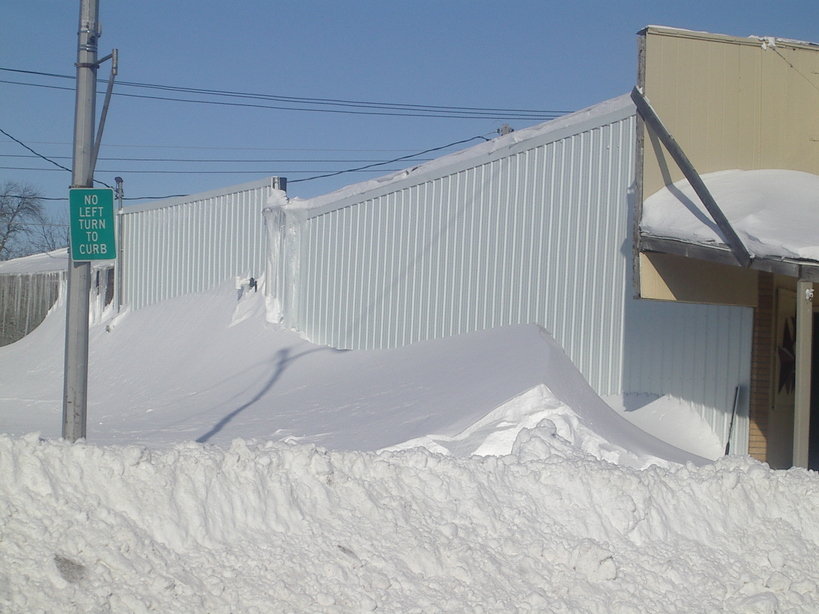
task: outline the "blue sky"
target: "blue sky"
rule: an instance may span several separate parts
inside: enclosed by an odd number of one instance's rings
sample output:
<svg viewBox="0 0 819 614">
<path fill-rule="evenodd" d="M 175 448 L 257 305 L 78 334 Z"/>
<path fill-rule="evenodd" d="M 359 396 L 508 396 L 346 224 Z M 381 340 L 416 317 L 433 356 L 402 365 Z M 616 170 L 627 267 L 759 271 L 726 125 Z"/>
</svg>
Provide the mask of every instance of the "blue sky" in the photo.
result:
<svg viewBox="0 0 819 614">
<path fill-rule="evenodd" d="M 302 1 L 100 0 L 100 58 L 116 46 L 120 55 L 119 81 L 292 97 L 435 106 L 538 110 L 544 112 L 573 111 L 630 91 L 636 79 L 636 32 L 649 23 L 736 35 L 767 35 L 819 42 L 819 3 L 815 0 L 641 1 L 593 2 L 425 0 L 406 1 Z M 123 176 L 129 199 L 199 192 L 276 175 L 287 176 L 291 196 L 309 197 L 410 165 L 411 161 L 380 166 L 377 172 L 346 173 L 330 178 L 304 181 L 315 175 L 384 161 L 476 137 L 492 137 L 505 122 L 517 129 L 540 122 L 531 115 L 521 119 L 390 116 L 231 106 L 114 96 L 108 118 L 96 178 L 113 185 L 113 176 Z M 14 71 L 74 75 L 79 0 L 6 0 L 0 7 L 0 69 L 0 92 L 0 128 L 47 157 L 70 168 L 74 105 L 73 80 Z M 31 184 L 48 198 L 67 198 L 70 174 L 31 154 L 21 146 L 0 133 L 0 183 L 9 180 Z M 131 94 L 284 106 L 280 103 L 119 86 L 114 91 Z M 53 200 L 46 205 L 56 215 L 67 208 L 67 201 Z M 335 105 L 298 103 L 294 106 L 343 110 Z M 101 91 L 110 68 L 106 63 L 99 71 Z"/>
</svg>

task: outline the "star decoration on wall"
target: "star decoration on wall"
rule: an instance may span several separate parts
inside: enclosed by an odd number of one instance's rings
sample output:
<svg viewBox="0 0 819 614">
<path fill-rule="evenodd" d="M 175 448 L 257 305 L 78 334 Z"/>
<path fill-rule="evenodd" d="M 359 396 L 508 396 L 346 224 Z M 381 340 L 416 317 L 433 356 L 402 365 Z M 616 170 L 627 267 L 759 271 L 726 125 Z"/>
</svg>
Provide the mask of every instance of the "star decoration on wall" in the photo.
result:
<svg viewBox="0 0 819 614">
<path fill-rule="evenodd" d="M 780 393 L 793 394 L 795 387 L 795 317 L 787 317 L 783 324 L 782 341 L 777 350 L 780 365 L 779 374 L 778 389 Z"/>
</svg>

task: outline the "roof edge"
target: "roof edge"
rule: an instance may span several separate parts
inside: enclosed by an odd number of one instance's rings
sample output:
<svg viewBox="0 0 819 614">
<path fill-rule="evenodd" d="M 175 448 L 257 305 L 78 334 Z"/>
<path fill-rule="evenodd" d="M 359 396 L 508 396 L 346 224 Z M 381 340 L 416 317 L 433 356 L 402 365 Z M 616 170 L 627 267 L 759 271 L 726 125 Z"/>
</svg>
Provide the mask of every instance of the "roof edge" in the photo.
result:
<svg viewBox="0 0 819 614">
<path fill-rule="evenodd" d="M 640 233 L 640 252 L 644 253 L 657 252 L 741 268 L 726 245 L 682 240 L 677 238 Z M 748 268 L 787 276 L 810 281 L 819 282 L 819 264 L 813 261 L 757 255 L 751 262 Z"/>
<path fill-rule="evenodd" d="M 201 200 L 238 193 L 239 192 L 266 187 L 275 188 L 280 177 L 275 176 L 270 176 L 266 178 L 198 193 L 126 206 L 122 210 L 122 215 L 148 210 L 170 207 Z"/>
<path fill-rule="evenodd" d="M 311 217 L 384 195 L 434 178 L 463 170 L 543 144 L 556 141 L 597 127 L 625 119 L 636 114 L 635 106 L 628 93 L 549 121 L 522 129 L 398 172 L 347 186 L 338 190 L 308 199 L 291 199 L 287 210 Z"/>
<path fill-rule="evenodd" d="M 775 46 L 780 45 L 818 50 L 819 43 L 772 36 L 756 35 L 738 36 L 679 28 L 659 25 L 648 25 L 636 33 L 641 36 L 649 34 L 655 34 L 663 36 L 675 36 L 683 38 L 689 38 L 734 44 L 757 46 Z"/>
</svg>

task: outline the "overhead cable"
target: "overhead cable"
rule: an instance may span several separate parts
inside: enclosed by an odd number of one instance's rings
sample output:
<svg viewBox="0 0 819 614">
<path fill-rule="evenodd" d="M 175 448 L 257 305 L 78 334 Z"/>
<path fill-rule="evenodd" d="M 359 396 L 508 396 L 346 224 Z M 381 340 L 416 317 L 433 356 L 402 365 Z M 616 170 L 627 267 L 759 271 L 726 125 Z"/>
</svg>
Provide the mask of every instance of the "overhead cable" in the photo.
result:
<svg viewBox="0 0 819 614">
<path fill-rule="evenodd" d="M 288 183 L 295 183 L 304 182 L 356 172 L 373 172 L 372 169 L 401 161 L 407 161 L 416 159 L 420 156 L 470 142 L 478 139 L 489 141 L 489 137 L 478 135 L 404 156 L 399 157 L 354 168 L 332 171 L 300 179 L 291 179 Z M 128 171 L 129 173 L 204 174 L 268 174 L 269 171 L 181 171 L 156 170 L 149 170 L 145 171 Z M 2 133 L 32 152 L 65 170 L 70 170 L 39 154 L 17 139 L 0 129 Z M 150 200 L 175 197 L 184 195 L 170 195 L 161 197 L 149 197 L 127 198 L 124 200 Z M 14 167 L 0 166 L 0 169 L 13 170 L 34 170 L 38 171 L 54 169 L 37 169 L 21 167 Z M 287 173 L 303 173 L 316 171 L 303 171 L 291 170 Z M 43 198 L 43 200 L 66 200 L 57 198 Z M 95 179 L 95 181 L 110 188 L 108 184 Z M 391 170 L 397 171 L 402 169 L 385 169 L 381 168 L 380 171 Z M 102 171 L 98 172 L 110 173 L 126 171 Z"/>
<path fill-rule="evenodd" d="M 38 157 L 54 165 L 61 169 L 70 172 L 72 170 L 68 168 L 48 157 L 36 151 L 4 130 L 0 127 L 0 133 L 1 133 Z"/>
<path fill-rule="evenodd" d="M 380 162 L 380 160 L 371 159 L 329 158 L 252 158 L 248 159 L 236 158 L 232 159 L 228 158 L 173 158 L 151 157 L 99 157 L 97 161 L 122 162 L 162 162 L 185 163 L 225 163 L 229 164 L 236 163 L 246 164 L 251 163 L 283 163 L 287 164 L 296 163 L 367 163 Z M 20 158 L 31 159 L 39 156 L 21 154 L 0 154 L 0 158 Z M 50 156 L 54 159 L 71 159 L 71 156 Z M 414 161 L 422 162 L 431 160 L 429 158 L 413 158 Z"/>
<path fill-rule="evenodd" d="M 0 127 L 0 133 L 17 143 L 40 158 L 52 164 L 62 170 L 72 172 L 69 168 L 38 152 L 27 145 L 4 130 Z M 110 185 L 102 181 L 93 178 L 94 182 L 105 186 L 106 187 L 113 189 Z M 4 168 L 8 168 L 12 170 L 31 170 L 29 169 L 13 169 L 13 167 L 2 167 Z"/>
<path fill-rule="evenodd" d="M 414 104 L 328 98 L 301 97 L 215 89 L 186 87 L 147 83 L 120 81 L 117 86 L 213 97 L 264 101 L 281 103 L 287 106 L 252 103 L 170 97 L 120 92 L 114 94 L 120 96 L 201 104 L 263 108 L 297 111 L 341 113 L 345 114 L 473 119 L 525 119 L 534 121 L 548 119 L 563 115 L 567 111 L 482 107 Z M 38 71 L 33 71 L 0 67 L 0 71 L 62 79 L 74 79 L 74 76 Z M 69 87 L 14 81 L 0 80 L 0 82 L 25 86 L 67 90 L 74 90 Z"/>
<path fill-rule="evenodd" d="M 289 183 L 303 182 L 340 175 L 346 173 L 359 172 L 400 161 L 405 161 L 410 158 L 445 149 L 458 145 L 467 143 L 477 139 L 483 139 L 485 142 L 491 140 L 484 136 L 475 136 L 469 138 L 454 142 L 441 146 L 425 150 L 416 154 L 408 156 L 403 156 L 379 163 L 371 164 L 356 168 L 342 170 L 300 179 L 289 180 Z"/>
</svg>

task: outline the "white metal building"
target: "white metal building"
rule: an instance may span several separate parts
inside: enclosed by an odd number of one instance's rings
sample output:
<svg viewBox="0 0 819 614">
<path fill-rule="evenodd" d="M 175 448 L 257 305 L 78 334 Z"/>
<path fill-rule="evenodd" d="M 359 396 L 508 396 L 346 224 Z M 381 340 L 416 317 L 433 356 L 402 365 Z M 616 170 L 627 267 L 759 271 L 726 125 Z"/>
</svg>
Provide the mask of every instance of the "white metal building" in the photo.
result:
<svg viewBox="0 0 819 614">
<path fill-rule="evenodd" d="M 267 243 L 262 210 L 281 181 L 274 176 L 264 179 L 208 192 L 121 208 L 118 217 L 118 260 L 101 260 L 93 262 L 92 297 L 92 319 L 100 317 L 108 306 L 117 305 L 119 294 L 126 308 L 136 309 L 181 295 L 205 291 L 237 276 L 262 276 L 266 265 Z M 65 286 L 68 257 L 66 248 L 54 252 L 21 258 L 0 263 L 0 342 L 7 343 L 18 339 L 39 324 L 57 298 L 59 289 Z M 122 291 L 116 293 L 117 277 L 121 277 Z"/>
<path fill-rule="evenodd" d="M 599 394 L 669 394 L 693 403 L 721 438 L 726 439 L 735 389 L 748 389 L 752 322 L 752 309 L 639 300 L 632 298 L 632 203 L 635 174 L 636 112 L 627 95 L 559 119 L 513 133 L 399 173 L 308 200 L 286 200 L 275 177 L 190 197 L 124 208 L 121 214 L 124 306 L 134 309 L 184 294 L 202 291 L 237 276 L 267 276 L 265 287 L 284 325 L 300 331 L 313 341 L 340 348 L 385 348 L 517 323 L 537 323 L 553 335 Z M 748 449 L 747 399 L 742 397 L 731 449 L 740 454 Z"/>
<path fill-rule="evenodd" d="M 315 342 L 342 348 L 384 348 L 517 323 L 538 323 L 552 334 L 600 395 L 638 393 L 669 394 L 694 403 L 719 436 L 726 439 L 735 391 L 740 386 L 740 414 L 733 432 L 732 450 L 747 451 L 747 403 L 753 310 L 742 307 L 697 305 L 633 299 L 632 292 L 632 203 L 635 174 L 636 112 L 628 95 L 544 124 L 513 133 L 399 173 L 305 201 L 277 200 L 266 212 L 272 250 L 267 287 L 285 325 L 300 331 Z"/>
<path fill-rule="evenodd" d="M 122 208 L 119 218 L 122 228 L 123 303 L 133 310 L 177 296 L 207 290 L 235 276 L 261 276 L 265 269 L 267 247 L 262 210 L 279 184 L 278 178 L 270 177 L 265 179 L 203 193 Z"/>
</svg>

